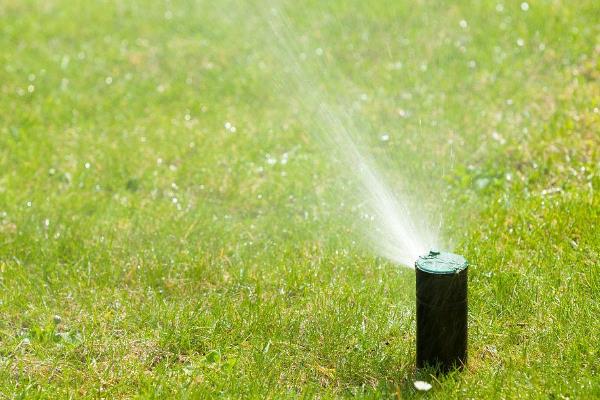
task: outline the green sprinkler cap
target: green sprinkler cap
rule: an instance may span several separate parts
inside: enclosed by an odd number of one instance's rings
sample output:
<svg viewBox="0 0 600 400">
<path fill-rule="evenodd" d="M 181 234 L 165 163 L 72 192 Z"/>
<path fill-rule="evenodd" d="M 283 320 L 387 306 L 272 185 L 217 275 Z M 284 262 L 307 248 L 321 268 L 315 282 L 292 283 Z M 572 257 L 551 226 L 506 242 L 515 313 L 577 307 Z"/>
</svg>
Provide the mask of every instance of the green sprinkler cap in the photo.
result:
<svg viewBox="0 0 600 400">
<path fill-rule="evenodd" d="M 462 256 L 451 253 L 442 252 L 435 250 L 430 250 L 429 254 L 419 257 L 415 264 L 418 269 L 425 272 L 433 274 L 457 274 L 464 270 L 468 265 L 467 260 Z"/>
</svg>

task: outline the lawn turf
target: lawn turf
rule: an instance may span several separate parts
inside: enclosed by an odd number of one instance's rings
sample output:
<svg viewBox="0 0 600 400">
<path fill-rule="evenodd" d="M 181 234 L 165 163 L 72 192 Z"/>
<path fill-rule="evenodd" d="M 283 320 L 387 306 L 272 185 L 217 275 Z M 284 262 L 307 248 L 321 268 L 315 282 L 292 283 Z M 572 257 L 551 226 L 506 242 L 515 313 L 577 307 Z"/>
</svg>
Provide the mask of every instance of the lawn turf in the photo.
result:
<svg viewBox="0 0 600 400">
<path fill-rule="evenodd" d="M 431 1 L 334 1 L 328 2 L 160 1 L 3 0 L 0 9 L 0 398 L 170 398 L 423 397 L 411 384 L 417 378 L 434 384 L 427 398 L 600 398 L 600 66 L 600 7 L 596 1 L 531 1 L 526 8 L 519 2 L 457 1 L 452 5 Z M 268 27 L 269 6 L 281 8 L 290 19 L 290 31 L 308 60 L 323 60 L 315 90 L 329 94 L 335 103 L 350 108 L 368 150 L 378 161 L 392 187 L 405 186 L 429 216 L 443 216 L 442 234 L 469 260 L 469 366 L 464 372 L 436 378 L 414 369 L 414 272 L 385 261 L 361 241 L 360 201 L 328 149 L 318 145 L 318 126 L 293 90 L 286 90 L 286 59 Z"/>
</svg>

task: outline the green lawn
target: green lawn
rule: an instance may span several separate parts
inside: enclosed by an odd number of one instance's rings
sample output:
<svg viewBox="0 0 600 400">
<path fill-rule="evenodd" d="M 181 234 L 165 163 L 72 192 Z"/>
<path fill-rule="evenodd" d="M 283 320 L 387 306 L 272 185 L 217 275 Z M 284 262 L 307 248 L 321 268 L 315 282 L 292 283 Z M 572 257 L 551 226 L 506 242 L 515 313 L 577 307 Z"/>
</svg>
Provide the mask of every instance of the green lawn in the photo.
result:
<svg viewBox="0 0 600 400">
<path fill-rule="evenodd" d="M 322 1 L 290 2 L 234 1 L 1 0 L 0 5 L 0 398 L 288 398 L 305 397 L 414 398 L 600 398 L 600 4 L 596 1 L 453 1 Z M 319 122 L 301 97 L 316 92 L 347 113 L 393 189 L 407 191 L 431 221 L 443 220 L 441 235 L 469 260 L 469 364 L 467 370 L 436 377 L 414 368 L 414 272 L 382 259 L 363 239 L 361 208 L 351 169 L 337 167 L 335 150 L 319 144 Z M 271 6 L 281 7 L 289 19 L 289 42 L 278 41 L 269 26 Z M 297 89 L 289 60 L 303 51 L 313 84 Z M 433 389 L 425 394 L 414 390 L 414 379 L 431 381 Z"/>
</svg>

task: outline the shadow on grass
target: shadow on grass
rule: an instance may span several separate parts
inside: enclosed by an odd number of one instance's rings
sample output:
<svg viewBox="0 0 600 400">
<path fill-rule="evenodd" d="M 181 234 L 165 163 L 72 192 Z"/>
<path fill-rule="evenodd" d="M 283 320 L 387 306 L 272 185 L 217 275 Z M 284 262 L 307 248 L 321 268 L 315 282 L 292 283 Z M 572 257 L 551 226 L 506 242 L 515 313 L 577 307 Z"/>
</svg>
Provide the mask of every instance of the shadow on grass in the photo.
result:
<svg viewBox="0 0 600 400">
<path fill-rule="evenodd" d="M 405 399 L 429 397 L 447 383 L 454 382 L 460 379 L 465 370 L 455 369 L 445 372 L 435 367 L 429 367 L 420 369 L 410 366 L 397 371 L 391 375 L 381 377 L 380 384 L 375 387 L 366 387 L 366 385 L 347 390 L 347 394 L 353 397 L 372 399 Z M 415 386 L 415 381 L 423 381 L 432 385 L 431 389 L 427 390 L 418 390 Z"/>
</svg>

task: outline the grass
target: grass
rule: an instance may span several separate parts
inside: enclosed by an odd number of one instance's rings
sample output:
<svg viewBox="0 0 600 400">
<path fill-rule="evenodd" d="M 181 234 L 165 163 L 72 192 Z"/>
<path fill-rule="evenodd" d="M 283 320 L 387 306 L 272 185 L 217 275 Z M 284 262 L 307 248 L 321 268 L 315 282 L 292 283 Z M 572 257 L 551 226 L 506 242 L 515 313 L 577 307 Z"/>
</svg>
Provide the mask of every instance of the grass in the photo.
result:
<svg viewBox="0 0 600 400">
<path fill-rule="evenodd" d="M 444 213 L 444 233 L 470 261 L 469 366 L 464 372 L 436 378 L 414 369 L 414 272 L 392 265 L 361 244 L 354 199 L 327 152 L 314 143 L 309 115 L 297 112 L 297 99 L 274 82 L 284 67 L 257 5 L 241 2 L 4 0 L 0 8 L 0 398 L 241 398 L 349 397 L 368 398 L 600 398 L 599 358 L 600 306 L 600 8 L 596 2 L 531 1 L 525 12 L 518 2 L 455 1 L 452 6 L 436 2 L 306 2 L 284 6 L 310 59 L 321 57 L 331 73 L 321 84 L 343 104 L 359 104 L 353 113 L 372 152 L 380 161 L 390 182 L 404 183 L 432 215 Z M 416 392 L 411 383 L 418 378 L 434 383 L 427 394 Z M 389 143 L 378 140 L 384 131 L 390 134 Z"/>
</svg>

